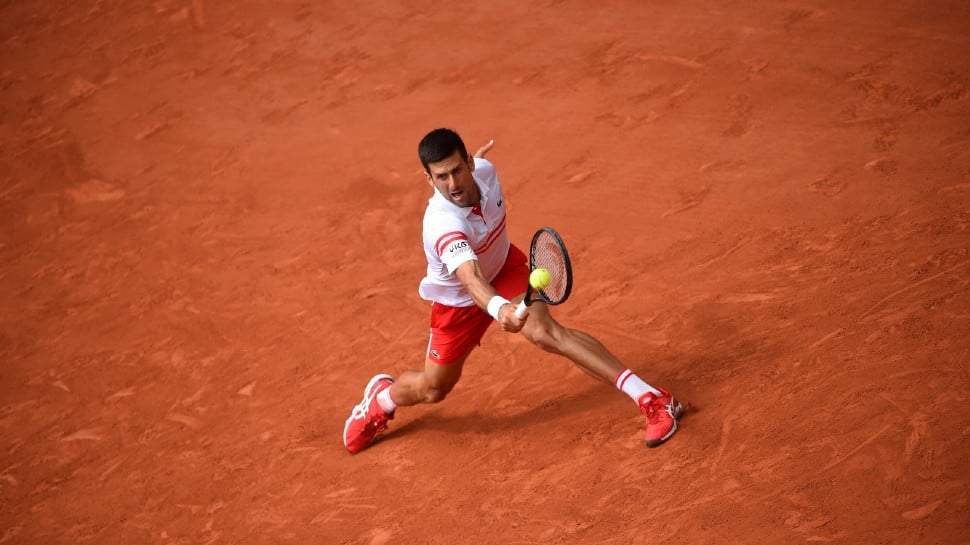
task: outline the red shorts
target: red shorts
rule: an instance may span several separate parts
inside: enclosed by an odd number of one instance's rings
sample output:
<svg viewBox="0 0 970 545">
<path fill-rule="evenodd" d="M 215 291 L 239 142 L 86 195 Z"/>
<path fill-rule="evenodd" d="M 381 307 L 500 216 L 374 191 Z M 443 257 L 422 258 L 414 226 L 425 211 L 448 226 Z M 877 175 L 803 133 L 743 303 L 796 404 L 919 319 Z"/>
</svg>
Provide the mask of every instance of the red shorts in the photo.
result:
<svg viewBox="0 0 970 545">
<path fill-rule="evenodd" d="M 459 360 L 479 344 L 488 328 L 494 320 L 489 314 L 476 305 L 465 307 L 452 307 L 435 302 L 432 306 L 431 319 L 431 334 L 426 358 L 438 364 L 447 365 Z M 501 296 L 511 300 L 525 291 L 529 274 L 527 259 L 524 253 L 512 244 L 505 264 L 491 284 Z"/>
</svg>

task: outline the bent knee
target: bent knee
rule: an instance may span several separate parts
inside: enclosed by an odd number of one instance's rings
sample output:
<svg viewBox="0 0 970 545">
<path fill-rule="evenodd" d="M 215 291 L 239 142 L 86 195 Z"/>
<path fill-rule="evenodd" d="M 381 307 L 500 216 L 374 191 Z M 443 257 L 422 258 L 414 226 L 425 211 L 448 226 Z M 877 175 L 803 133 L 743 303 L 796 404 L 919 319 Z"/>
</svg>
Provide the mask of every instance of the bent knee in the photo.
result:
<svg viewBox="0 0 970 545">
<path fill-rule="evenodd" d="M 424 401 L 427 403 L 438 403 L 444 400 L 451 391 L 451 387 L 444 388 L 438 387 L 430 387 L 426 389 L 424 396 Z"/>
<path fill-rule="evenodd" d="M 423 390 L 423 399 L 425 403 L 438 403 L 444 400 L 454 387 L 455 382 L 436 380 L 426 380 Z"/>
<path fill-rule="evenodd" d="M 533 344 L 546 352 L 557 354 L 561 352 L 560 347 L 561 346 L 560 337 L 554 332 L 544 327 L 537 327 L 523 330 L 523 336 Z"/>
</svg>

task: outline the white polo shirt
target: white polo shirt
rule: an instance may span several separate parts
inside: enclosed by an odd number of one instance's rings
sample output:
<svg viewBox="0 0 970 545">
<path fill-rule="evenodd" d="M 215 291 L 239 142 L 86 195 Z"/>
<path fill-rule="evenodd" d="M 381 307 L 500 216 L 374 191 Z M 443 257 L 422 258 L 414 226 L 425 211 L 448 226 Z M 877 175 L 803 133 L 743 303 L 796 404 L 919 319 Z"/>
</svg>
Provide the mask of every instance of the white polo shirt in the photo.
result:
<svg viewBox="0 0 970 545">
<path fill-rule="evenodd" d="M 461 208 L 449 201 L 436 190 L 428 202 L 423 221 L 423 243 L 428 264 L 426 276 L 420 283 L 419 294 L 424 299 L 455 307 L 475 306 L 474 301 L 454 273 L 459 266 L 469 260 L 477 259 L 484 276 L 489 282 L 496 277 L 505 263 L 510 247 L 506 227 L 506 211 L 497 172 L 491 162 L 481 158 L 475 158 L 475 170 L 471 173 L 482 197 L 478 206 Z"/>
</svg>

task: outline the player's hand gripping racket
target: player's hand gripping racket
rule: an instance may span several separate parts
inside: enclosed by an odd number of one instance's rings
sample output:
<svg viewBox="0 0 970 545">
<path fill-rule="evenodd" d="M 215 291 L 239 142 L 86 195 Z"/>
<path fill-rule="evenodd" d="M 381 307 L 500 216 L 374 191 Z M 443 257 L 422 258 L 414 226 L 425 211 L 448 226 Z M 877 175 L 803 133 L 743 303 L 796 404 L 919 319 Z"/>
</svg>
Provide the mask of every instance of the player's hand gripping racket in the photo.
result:
<svg viewBox="0 0 970 545">
<path fill-rule="evenodd" d="M 523 319 L 528 313 L 528 305 L 536 301 L 541 301 L 551 305 L 557 305 L 565 302 L 570 293 L 572 284 L 572 276 L 570 260 L 564 244 L 557 232 L 548 227 L 543 227 L 537 231 L 533 237 L 530 249 L 530 276 L 529 285 L 524 299 L 517 307 L 515 313 L 519 319 Z"/>
</svg>

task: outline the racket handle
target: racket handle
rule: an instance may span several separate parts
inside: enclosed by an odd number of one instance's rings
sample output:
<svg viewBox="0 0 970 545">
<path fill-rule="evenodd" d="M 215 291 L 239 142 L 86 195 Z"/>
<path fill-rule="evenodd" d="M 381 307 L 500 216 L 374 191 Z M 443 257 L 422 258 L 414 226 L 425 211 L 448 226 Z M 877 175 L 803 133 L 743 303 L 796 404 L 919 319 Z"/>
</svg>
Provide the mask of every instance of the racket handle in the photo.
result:
<svg viewBox="0 0 970 545">
<path fill-rule="evenodd" d="M 528 308 L 524 300 L 520 302 L 515 311 L 515 314 L 518 319 L 524 319 L 528 314 Z"/>
</svg>

